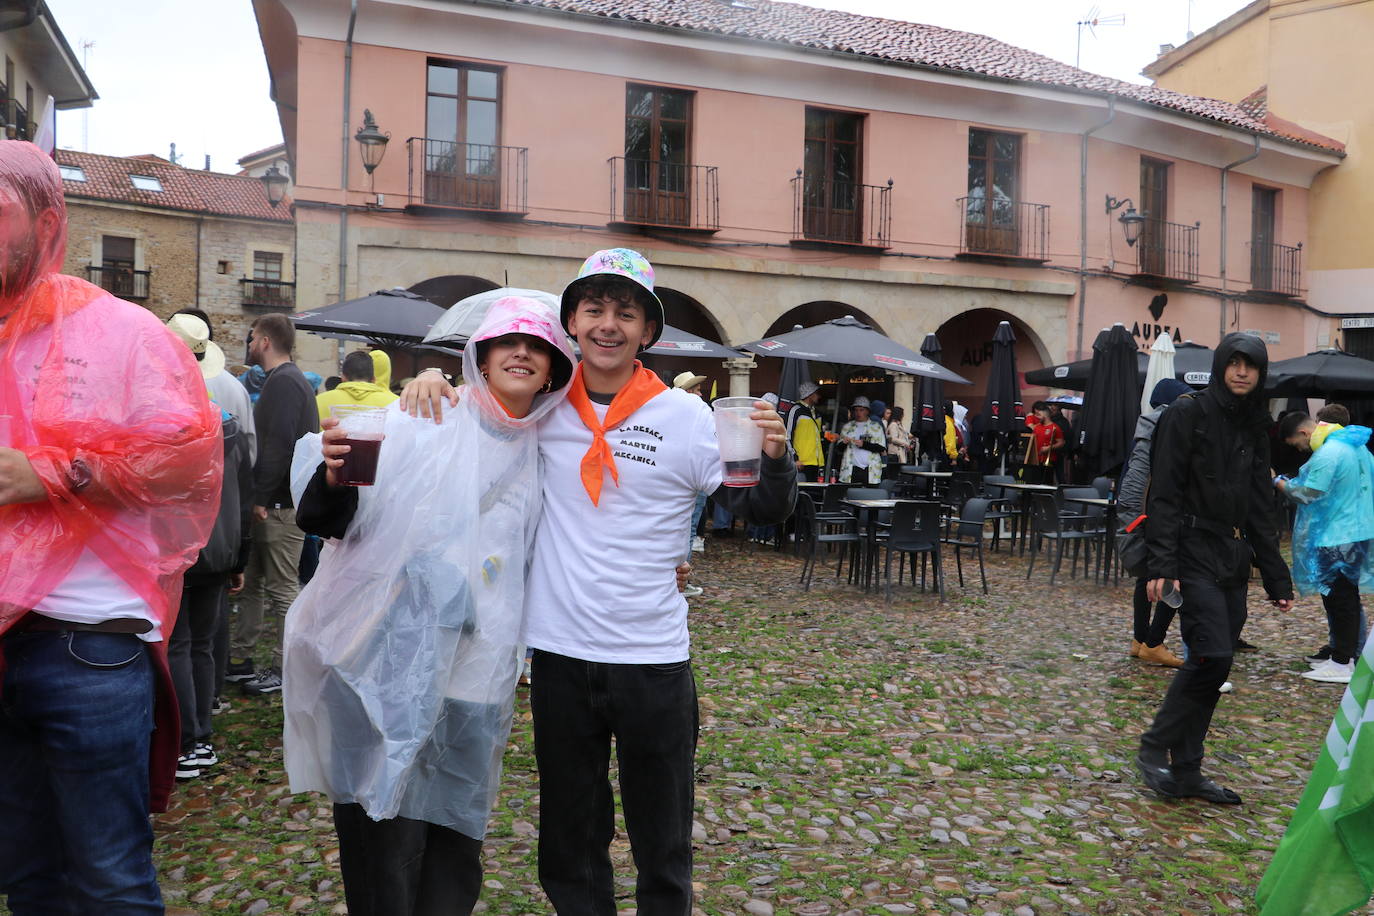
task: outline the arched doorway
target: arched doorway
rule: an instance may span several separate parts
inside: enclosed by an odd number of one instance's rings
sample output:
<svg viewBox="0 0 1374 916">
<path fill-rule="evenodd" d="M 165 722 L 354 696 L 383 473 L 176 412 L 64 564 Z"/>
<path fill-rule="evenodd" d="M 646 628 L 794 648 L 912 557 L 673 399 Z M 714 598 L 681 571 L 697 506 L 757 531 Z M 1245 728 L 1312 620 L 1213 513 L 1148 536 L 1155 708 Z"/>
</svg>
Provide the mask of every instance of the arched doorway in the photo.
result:
<svg viewBox="0 0 1374 916">
<path fill-rule="evenodd" d="M 843 395 L 847 402 L 860 395 L 892 405 L 894 388 L 891 378 L 878 369 L 839 367 L 831 363 L 814 361 L 808 366 L 812 380 L 821 386 L 822 398 L 820 410 L 827 419 L 835 414 L 836 384 L 842 373 L 845 381 Z M 833 319 L 850 316 L 884 334 L 884 329 L 864 311 L 848 303 L 828 300 L 818 300 L 800 305 L 788 310 L 770 325 L 764 338 L 794 330 L 795 326 L 811 327 Z M 781 358 L 755 356 L 758 367 L 751 373 L 751 387 L 755 393 L 776 392 L 780 379 L 783 362 Z"/>
<path fill-rule="evenodd" d="M 666 323 L 675 328 L 718 343 L 725 343 L 719 324 L 706 308 L 693 297 L 672 288 L 660 286 L 654 290 L 664 305 Z M 703 384 L 703 391 L 709 396 L 714 382 L 717 394 L 729 393 L 729 375 L 719 359 L 674 355 L 642 354 L 641 359 L 648 368 L 655 372 L 670 386 L 677 375 L 685 371 L 707 378 Z"/>
<path fill-rule="evenodd" d="M 1015 353 L 1023 400 L 1028 405 L 1033 401 L 1047 396 L 1048 390 L 1038 386 L 1027 387 L 1023 377 L 1026 372 L 1047 365 L 1047 350 L 1034 331 L 1012 314 L 997 309 L 983 308 L 963 312 L 944 323 L 936 333 L 942 345 L 942 362 L 944 366 L 970 380 L 972 386 L 950 385 L 945 387 L 945 396 L 967 406 L 972 414 L 980 413 L 984 403 L 992 353 L 992 339 L 1000 322 L 1009 320 L 1016 335 Z"/>
<path fill-rule="evenodd" d="M 409 290 L 442 307 L 447 308 L 469 296 L 499 288 L 498 284 L 480 277 L 464 275 L 445 275 L 424 280 L 411 286 Z"/>
</svg>

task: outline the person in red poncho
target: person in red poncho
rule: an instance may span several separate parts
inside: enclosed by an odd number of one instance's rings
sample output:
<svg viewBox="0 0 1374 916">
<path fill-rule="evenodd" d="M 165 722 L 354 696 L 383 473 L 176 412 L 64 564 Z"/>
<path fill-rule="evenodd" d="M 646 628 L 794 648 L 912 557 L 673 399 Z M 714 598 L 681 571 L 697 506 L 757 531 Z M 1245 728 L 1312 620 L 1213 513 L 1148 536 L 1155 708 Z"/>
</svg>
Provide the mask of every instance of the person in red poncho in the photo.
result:
<svg viewBox="0 0 1374 916">
<path fill-rule="evenodd" d="M 106 914 L 161 913 L 163 909 L 151 855 L 153 837 L 147 813 L 165 807 L 178 752 L 178 719 L 167 670 L 165 640 L 174 627 L 182 576 L 208 538 L 217 510 L 222 458 L 220 419 L 190 352 L 152 313 L 75 277 L 59 275 L 67 237 L 62 187 L 55 162 L 30 143 L 3 140 L 0 145 L 0 771 L 0 890 L 15 916 L 56 911 Z"/>
</svg>

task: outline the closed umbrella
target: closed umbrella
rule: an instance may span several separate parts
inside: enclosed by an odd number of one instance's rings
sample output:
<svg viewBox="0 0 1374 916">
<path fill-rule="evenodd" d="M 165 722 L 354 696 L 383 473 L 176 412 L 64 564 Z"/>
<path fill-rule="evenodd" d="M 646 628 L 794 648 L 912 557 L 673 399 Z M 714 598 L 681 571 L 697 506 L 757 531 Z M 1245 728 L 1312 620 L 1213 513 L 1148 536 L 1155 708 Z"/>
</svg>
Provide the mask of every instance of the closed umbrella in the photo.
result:
<svg viewBox="0 0 1374 916">
<path fill-rule="evenodd" d="M 1093 345 L 1094 363 L 1089 386 L 1085 394 L 1079 436 L 1079 449 L 1089 471 L 1095 475 L 1112 473 L 1123 464 L 1132 446 L 1135 426 L 1139 416 L 1140 381 L 1135 362 L 1137 351 L 1133 338 L 1123 325 L 1119 323 L 1100 332 Z"/>
<path fill-rule="evenodd" d="M 777 393 L 779 400 L 779 414 L 787 419 L 791 410 L 799 401 L 799 390 L 801 385 L 812 381 L 808 360 L 796 358 L 783 358 Z M 793 331 L 803 330 L 801 325 L 795 325 Z M 789 425 L 789 435 L 791 430 Z"/>
<path fill-rule="evenodd" d="M 911 429 L 919 444 L 922 456 L 944 457 L 944 451 L 941 445 L 945 430 L 943 383 L 939 378 L 922 377 L 919 384 L 916 415 Z M 941 364 L 942 345 L 934 332 L 927 334 L 920 348 L 920 354 L 932 363 Z"/>
<path fill-rule="evenodd" d="M 1021 400 L 1014 348 L 1016 338 L 1009 321 L 1001 321 L 994 334 L 991 364 L 983 414 L 985 435 L 992 438 L 984 441 L 984 452 L 990 456 L 995 456 L 1005 472 L 1006 456 L 1025 427 L 1025 412 Z"/>
<path fill-rule="evenodd" d="M 413 344 L 421 342 L 434 324 L 445 313 L 443 308 L 416 294 L 403 289 L 379 290 L 370 295 L 295 314 L 289 316 L 298 330 L 356 335 L 381 343 Z"/>
<path fill-rule="evenodd" d="M 1173 378 L 1175 371 L 1174 364 L 1175 348 L 1171 339 L 1165 335 L 1159 335 L 1151 347 L 1149 359 L 1141 396 L 1140 413 L 1146 413 L 1151 409 L 1149 401 L 1156 383 L 1165 378 Z"/>
</svg>

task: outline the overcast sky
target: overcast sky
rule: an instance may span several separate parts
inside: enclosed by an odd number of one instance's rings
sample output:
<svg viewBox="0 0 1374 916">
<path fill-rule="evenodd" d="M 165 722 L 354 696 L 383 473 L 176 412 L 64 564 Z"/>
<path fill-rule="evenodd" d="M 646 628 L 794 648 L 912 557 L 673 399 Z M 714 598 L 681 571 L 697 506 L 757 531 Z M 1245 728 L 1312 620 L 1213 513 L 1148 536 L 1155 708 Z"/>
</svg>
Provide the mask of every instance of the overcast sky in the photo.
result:
<svg viewBox="0 0 1374 916">
<path fill-rule="evenodd" d="M 282 141 L 275 108 L 269 99 L 267 72 L 249 0 L 195 0 L 195 17 L 187 16 L 187 0 L 140 0 L 131 4 L 104 0 L 47 0 L 77 57 L 86 56 L 86 69 L 100 96 L 93 109 L 59 114 L 58 144 L 65 147 L 112 155 L 157 154 L 165 157 L 174 142 L 184 165 L 201 168 L 208 153 L 215 171 L 236 171 L 238 157 Z M 1080 19 L 1125 15 L 1124 25 L 1099 25 L 1095 35 L 1082 31 L 1082 68 L 1126 80 L 1144 82 L 1138 71 L 1155 58 L 1161 43 L 1182 44 L 1189 26 L 1198 33 L 1243 6 L 1246 0 L 1095 0 L 1037 0 L 814 0 L 811 5 L 932 24 L 986 34 L 1073 64 Z M 185 40 L 167 41 L 154 38 L 185 27 Z"/>
</svg>

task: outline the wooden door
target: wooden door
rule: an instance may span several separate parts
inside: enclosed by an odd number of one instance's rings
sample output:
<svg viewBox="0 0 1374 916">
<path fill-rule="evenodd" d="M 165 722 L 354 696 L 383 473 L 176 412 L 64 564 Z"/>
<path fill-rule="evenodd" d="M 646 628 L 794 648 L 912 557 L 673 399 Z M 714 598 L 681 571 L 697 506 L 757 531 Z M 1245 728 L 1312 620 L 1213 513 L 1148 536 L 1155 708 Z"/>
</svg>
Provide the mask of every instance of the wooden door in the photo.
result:
<svg viewBox="0 0 1374 916">
<path fill-rule="evenodd" d="M 629 85 L 626 95 L 625 173 L 623 179 L 625 220 L 636 223 L 685 226 L 691 223 L 691 170 L 689 154 L 692 93 L 685 91 L 635 85 Z"/>
<path fill-rule="evenodd" d="M 1168 276 L 1167 225 L 1168 170 L 1169 163 L 1142 157 L 1141 162 L 1140 195 L 1140 210 L 1145 218 L 1138 241 L 1139 253 L 1139 272 L 1155 276 Z"/>
<path fill-rule="evenodd" d="M 1251 288 L 1259 290 L 1275 290 L 1275 260 L 1276 246 L 1275 230 L 1278 190 L 1254 187 L 1252 193 L 1251 284 Z"/>
<path fill-rule="evenodd" d="M 965 213 L 967 246 L 972 251 L 1014 256 L 1020 254 L 1019 172 L 1020 136 L 971 128 L 969 136 L 968 175 L 968 193 Z"/>
<path fill-rule="evenodd" d="M 501 161 L 499 113 L 500 72 L 464 66 L 431 63 L 428 68 L 427 122 L 424 154 L 425 203 L 476 209 L 501 209 Z"/>
<path fill-rule="evenodd" d="M 862 115 L 807 108 L 805 127 L 804 167 L 802 197 L 804 235 L 810 238 L 857 243 L 862 241 L 863 193 L 861 166 Z"/>
</svg>

